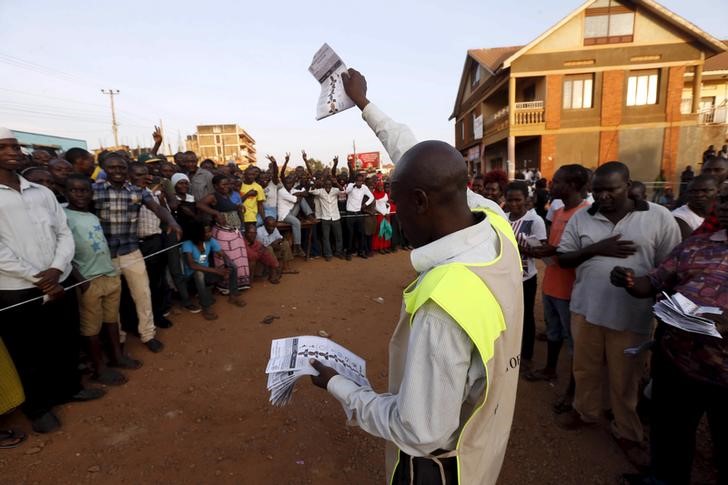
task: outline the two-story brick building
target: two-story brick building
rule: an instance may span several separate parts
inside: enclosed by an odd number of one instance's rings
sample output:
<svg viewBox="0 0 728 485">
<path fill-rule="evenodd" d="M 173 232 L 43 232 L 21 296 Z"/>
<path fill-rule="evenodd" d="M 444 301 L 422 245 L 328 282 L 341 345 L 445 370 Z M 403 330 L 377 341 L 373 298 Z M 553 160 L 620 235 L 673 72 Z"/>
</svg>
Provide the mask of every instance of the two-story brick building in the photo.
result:
<svg viewBox="0 0 728 485">
<path fill-rule="evenodd" d="M 559 166 L 569 163 L 579 163 L 592 168 L 611 160 L 621 160 L 630 166 L 635 179 L 653 181 L 662 168 L 668 180 L 674 180 L 685 165 L 698 165 L 706 145 L 724 143 L 726 138 L 726 120 L 704 115 L 708 101 L 702 95 L 704 64 L 727 50 L 725 44 L 652 0 L 590 0 L 527 45 L 468 50 L 453 114 L 456 146 L 468 161 L 472 171 L 485 171 L 496 167 L 509 170 L 538 167 L 548 179 Z M 728 81 L 718 62 L 711 83 L 728 86 Z M 720 112 L 719 104 L 713 100 L 713 113 Z"/>
</svg>

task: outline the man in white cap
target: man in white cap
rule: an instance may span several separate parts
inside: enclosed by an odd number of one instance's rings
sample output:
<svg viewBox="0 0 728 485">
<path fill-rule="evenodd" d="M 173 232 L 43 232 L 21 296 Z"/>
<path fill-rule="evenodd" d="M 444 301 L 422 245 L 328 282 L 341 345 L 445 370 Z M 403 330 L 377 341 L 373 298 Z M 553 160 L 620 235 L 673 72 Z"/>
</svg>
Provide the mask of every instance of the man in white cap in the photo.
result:
<svg viewBox="0 0 728 485">
<path fill-rule="evenodd" d="M 20 146 L 14 134 L 6 128 L 0 128 L 0 336 L 8 349 L 20 376 L 27 397 L 22 409 L 32 422 L 34 431 L 41 433 L 51 432 L 61 426 L 51 407 L 64 402 L 93 400 L 105 395 L 102 389 L 83 389 L 78 368 L 78 338 L 79 330 L 78 307 L 75 291 L 64 291 L 70 284 L 71 262 L 74 255 L 74 240 L 66 222 L 66 217 L 52 192 L 45 187 L 30 182 L 16 172 L 23 158 Z"/>
</svg>

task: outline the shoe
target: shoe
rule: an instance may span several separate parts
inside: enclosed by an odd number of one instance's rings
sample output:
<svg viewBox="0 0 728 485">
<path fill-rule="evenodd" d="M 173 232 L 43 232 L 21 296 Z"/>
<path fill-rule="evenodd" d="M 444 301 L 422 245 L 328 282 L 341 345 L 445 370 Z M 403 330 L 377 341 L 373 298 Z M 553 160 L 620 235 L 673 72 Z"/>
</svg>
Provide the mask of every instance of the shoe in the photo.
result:
<svg viewBox="0 0 728 485">
<path fill-rule="evenodd" d="M 550 382 L 556 380 L 557 376 L 556 372 L 552 369 L 545 368 L 543 369 L 539 369 L 527 372 L 523 374 L 524 379 L 528 381 L 534 382 L 539 381 L 545 381 Z"/>
<path fill-rule="evenodd" d="M 32 420 L 32 427 L 33 431 L 43 434 L 49 433 L 54 431 L 60 428 L 61 426 L 60 420 L 58 418 L 53 412 L 49 411 L 44 414 L 36 419 Z"/>
<path fill-rule="evenodd" d="M 84 402 L 96 400 L 104 396 L 107 392 L 100 388 L 84 388 L 69 399 L 68 402 Z"/>
<path fill-rule="evenodd" d="M 208 321 L 217 320 L 218 317 L 216 313 L 209 308 L 205 308 L 202 313 L 203 317 Z"/>
<path fill-rule="evenodd" d="M 164 344 L 156 338 L 152 338 L 152 339 L 146 342 L 144 342 L 144 344 L 151 352 L 158 353 L 162 351 L 164 347 Z"/>
<path fill-rule="evenodd" d="M 201 312 L 201 307 L 193 303 L 191 303 L 187 305 L 186 304 L 184 308 L 191 313 L 196 314 Z"/>
<path fill-rule="evenodd" d="M 166 310 L 165 310 L 162 316 L 166 318 L 171 314 L 171 308 Z"/>
<path fill-rule="evenodd" d="M 592 427 L 597 423 L 588 422 L 582 419 L 581 415 L 575 410 L 571 411 L 562 415 L 557 418 L 557 425 L 562 429 L 571 431 L 576 430 L 587 427 Z"/>
<path fill-rule="evenodd" d="M 325 256 L 325 261 L 329 262 L 333 259 L 332 258 L 331 256 Z"/>
<path fill-rule="evenodd" d="M 225 296 L 229 295 L 230 294 L 230 290 L 227 288 L 218 287 L 217 289 L 219 292 L 221 294 Z"/>
<path fill-rule="evenodd" d="M 629 462 L 638 470 L 642 472 L 647 471 L 649 464 L 649 456 L 643 443 L 617 437 L 613 435 L 615 441 L 622 451 Z"/>
<path fill-rule="evenodd" d="M 573 410 L 572 401 L 573 403 L 573 396 L 567 394 L 562 397 L 556 402 L 553 404 L 552 409 L 553 412 L 558 415 L 570 412 Z"/>
<path fill-rule="evenodd" d="M 173 326 L 173 322 L 166 318 L 167 317 L 161 317 L 156 323 L 155 321 L 155 326 L 159 328 L 170 328 Z"/>
<path fill-rule="evenodd" d="M 346 259 L 347 261 L 351 261 L 352 259 L 352 255 L 351 253 L 347 253 L 346 255 Z"/>
<path fill-rule="evenodd" d="M 246 302 L 238 295 L 239 296 L 232 296 L 228 299 L 229 303 L 241 308 L 246 306 Z"/>
<path fill-rule="evenodd" d="M 359 257 L 363 259 L 368 259 L 368 255 L 365 253 L 359 253 L 358 256 Z"/>
</svg>

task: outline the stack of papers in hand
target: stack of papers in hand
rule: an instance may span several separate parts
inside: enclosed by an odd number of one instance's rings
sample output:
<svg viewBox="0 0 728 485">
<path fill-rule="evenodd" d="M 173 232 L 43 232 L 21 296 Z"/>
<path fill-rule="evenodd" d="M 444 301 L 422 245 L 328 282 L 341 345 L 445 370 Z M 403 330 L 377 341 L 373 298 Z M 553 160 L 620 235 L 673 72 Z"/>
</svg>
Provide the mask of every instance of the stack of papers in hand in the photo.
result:
<svg viewBox="0 0 728 485">
<path fill-rule="evenodd" d="M 656 303 L 653 308 L 655 315 L 665 323 L 687 332 L 702 334 L 718 338 L 723 338 L 717 330 L 713 321 L 709 319 L 699 316 L 705 314 L 715 314 L 719 315 L 723 313 L 718 307 L 705 307 L 697 305 L 679 292 L 671 296 L 663 292 L 664 297 L 666 298 Z"/>
<path fill-rule="evenodd" d="M 361 386 L 370 386 L 366 376 L 366 362 L 361 358 L 343 347 L 328 339 L 314 336 L 301 336 L 273 340 L 271 344 L 271 354 L 266 370 L 268 376 L 267 387 L 270 392 L 270 402 L 278 407 L 290 402 L 295 382 L 302 376 L 319 374 L 310 364 L 309 359 L 313 358 L 325 365 L 334 369 L 341 375 L 353 381 Z"/>
</svg>

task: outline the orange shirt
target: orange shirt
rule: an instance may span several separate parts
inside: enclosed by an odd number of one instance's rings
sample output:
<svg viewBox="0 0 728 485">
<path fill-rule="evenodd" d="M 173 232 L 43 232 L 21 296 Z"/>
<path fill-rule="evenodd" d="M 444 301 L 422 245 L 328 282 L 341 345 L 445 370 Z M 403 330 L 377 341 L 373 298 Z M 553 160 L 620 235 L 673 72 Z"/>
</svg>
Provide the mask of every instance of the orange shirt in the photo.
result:
<svg viewBox="0 0 728 485">
<path fill-rule="evenodd" d="M 542 291 L 544 295 L 565 300 L 570 300 L 572 290 L 576 277 L 574 268 L 563 268 L 559 266 L 554 256 L 551 263 L 547 264 L 542 284 Z M 549 236 L 548 241 L 549 245 L 558 246 L 565 228 L 570 218 L 577 212 L 582 209 L 590 206 L 589 202 L 583 201 L 580 205 L 567 211 L 563 207 L 557 210 L 554 214 Z"/>
</svg>

